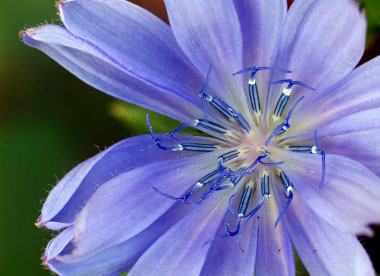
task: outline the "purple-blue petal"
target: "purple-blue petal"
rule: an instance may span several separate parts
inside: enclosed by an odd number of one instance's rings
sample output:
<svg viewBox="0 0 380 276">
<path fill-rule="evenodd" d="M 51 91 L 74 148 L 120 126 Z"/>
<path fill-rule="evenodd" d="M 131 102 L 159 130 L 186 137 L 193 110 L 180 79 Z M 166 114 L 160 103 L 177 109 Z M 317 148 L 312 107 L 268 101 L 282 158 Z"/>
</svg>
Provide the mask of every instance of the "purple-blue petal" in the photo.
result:
<svg viewBox="0 0 380 276">
<path fill-rule="evenodd" d="M 194 101 L 198 101 L 198 95 L 204 81 L 205 76 L 201 76 L 190 63 L 180 49 L 169 26 L 161 20 L 146 10 L 130 2 L 121 0 L 110 0 L 106 1 L 94 0 L 69 0 L 58 4 L 62 21 L 70 32 L 98 47 L 113 59 L 118 61 L 127 70 L 162 87 L 167 87 Z"/>
<path fill-rule="evenodd" d="M 281 221 L 274 229 L 274 225 L 279 213 L 278 208 L 282 209 L 283 203 L 277 207 L 277 205 L 274 198 L 271 198 L 268 202 L 262 209 L 258 215 L 260 216 L 259 223 L 259 229 L 256 262 L 256 269 L 255 271 L 256 275 L 287 276 L 291 276 L 295 275 L 295 266 L 292 247 L 287 231 Z M 277 187 L 272 188 L 277 190 Z"/>
<path fill-rule="evenodd" d="M 348 157 L 363 164 L 380 177 L 380 141 L 378 137 L 380 137 L 380 108 L 374 108 L 354 113 L 329 123 L 318 129 L 318 139 L 319 147 L 329 154 L 336 154 Z M 309 133 L 309 135 L 304 135 L 295 137 L 286 142 L 289 142 L 287 143 L 308 144 L 305 139 L 312 140 L 313 133 Z"/>
<path fill-rule="evenodd" d="M 328 223 L 317 216 L 296 192 L 293 201 L 283 219 L 293 244 L 300 258 L 311 276 L 351 275 L 356 276 L 374 276 L 375 274 L 369 257 L 360 243 L 354 235 L 340 231 L 333 226 L 335 219 L 333 219 Z M 276 194 L 277 199 L 280 194 Z"/>
<path fill-rule="evenodd" d="M 145 135 L 126 139 L 110 147 L 104 151 L 80 164 L 65 176 L 50 193 L 43 207 L 39 223 L 42 226 L 56 230 L 60 229 L 73 223 L 77 215 L 97 189 L 109 180 L 125 172 L 140 166 L 163 160 L 177 159 L 189 155 L 189 153 L 179 152 L 164 151 L 157 148 L 149 135 Z M 205 141 L 205 138 L 200 138 L 192 137 L 193 140 Z M 187 136 L 178 136 L 184 139 Z"/>
<path fill-rule="evenodd" d="M 205 75 L 210 65 L 214 66 L 213 67 L 210 84 L 213 94 L 221 98 L 230 105 L 235 108 L 246 106 L 243 83 L 241 75 L 232 76 L 233 73 L 243 68 L 243 48 L 242 35 L 238 15 L 234 6 L 233 0 L 217 1 L 191 0 L 165 0 L 167 10 L 171 27 L 178 43 L 191 62 Z"/>
<path fill-rule="evenodd" d="M 216 151 L 179 159 L 156 162 L 136 168 L 111 179 L 97 190 L 88 202 L 77 218 L 74 229 L 76 248 L 76 254 L 80 256 L 87 256 L 105 248 L 129 239 L 149 226 L 177 202 L 163 196 L 153 189 L 153 186 L 170 195 L 181 197 L 191 186 L 196 184 L 199 179 L 217 168 L 216 161 L 218 156 L 226 151 Z"/>
<path fill-rule="evenodd" d="M 265 1 L 259 0 L 235 0 L 234 2 L 240 22 L 242 32 L 243 40 L 244 67 L 261 66 L 272 66 L 283 28 L 287 12 L 287 0 L 269 0 Z"/>
<path fill-rule="evenodd" d="M 304 105 L 297 110 L 297 115 L 292 118 L 293 125 L 297 125 L 297 129 L 308 130 L 314 130 L 333 121 L 348 115 L 364 110 L 379 107 L 380 103 L 380 80 L 378 76 L 380 75 L 380 57 L 377 57 L 357 68 L 345 78 L 330 89 L 322 93 L 313 92 L 305 101 Z M 368 121 L 376 119 L 369 116 Z M 289 130 L 291 134 L 292 129 Z"/>
<path fill-rule="evenodd" d="M 94 255 L 87 257 L 83 257 L 72 254 L 75 249 L 70 242 L 73 238 L 72 226 L 68 228 L 49 243 L 45 255 L 45 263 L 53 271 L 62 275 L 95 275 L 100 276 L 107 275 L 117 275 L 130 269 L 137 260 L 151 244 L 155 241 L 173 225 L 184 216 L 189 206 L 182 204 L 175 204 L 166 214 L 161 217 L 145 230 L 128 240 L 100 251 Z"/>
<path fill-rule="evenodd" d="M 360 13 L 358 4 L 351 0 L 341 0 L 337 1 L 325 0 L 316 1 L 312 0 L 296 0 L 290 7 L 285 24 L 285 27 L 279 49 L 276 65 L 293 71 L 291 78 L 304 82 L 318 91 L 323 91 L 344 77 L 353 70 L 359 61 L 364 51 L 366 31 L 366 20 L 364 15 Z"/>
<path fill-rule="evenodd" d="M 379 178 L 361 163 L 343 156 L 328 154 L 326 156 L 326 175 L 325 182 L 321 188 L 318 187 L 321 179 L 321 157 L 315 154 L 292 153 L 290 158 L 287 150 L 278 150 L 279 155 L 282 160 L 286 160 L 282 168 L 293 183 L 298 195 L 302 198 L 313 211 L 323 219 L 332 224 L 338 229 L 355 234 L 361 233 L 368 234 L 372 233 L 368 225 L 371 223 L 376 223 L 380 221 L 380 191 Z"/>
<path fill-rule="evenodd" d="M 220 239 L 213 242 L 210 248 L 205 262 L 201 271 L 200 276 L 210 276 L 214 275 L 223 276 L 237 275 L 242 276 L 250 276 L 254 275 L 257 252 L 258 240 L 258 222 L 256 219 L 252 219 L 242 233 L 240 244 L 244 252 L 240 252 L 237 236 Z M 223 220 L 216 235 L 216 236 L 226 234 L 225 225 L 225 221 Z M 230 228 L 234 230 L 234 229 L 231 223 Z"/>
<path fill-rule="evenodd" d="M 202 114 L 200 103 L 196 93 L 190 97 L 190 95 L 176 91 L 170 86 L 163 86 L 139 75 L 135 72 L 127 68 L 117 60 L 89 41 L 74 35 L 62 27 L 54 25 L 45 25 L 34 29 L 30 29 L 22 33 L 22 37 L 25 43 L 30 46 L 40 50 L 52 58 L 69 71 L 88 84 L 106 93 L 123 100 L 155 111 L 181 121 L 187 121 L 203 115 Z M 203 82 L 199 82 L 194 91 L 198 91 L 202 88 Z"/>
<path fill-rule="evenodd" d="M 224 194 L 221 198 L 220 195 L 214 195 L 200 205 L 193 207 L 183 219 L 178 222 L 149 248 L 139 259 L 130 272 L 130 276 L 141 275 L 159 276 L 164 275 L 173 275 L 190 276 L 199 275 L 201 271 L 209 250 L 210 244 L 202 246 L 203 243 L 214 237 L 218 228 L 225 216 L 228 203 L 229 194 Z"/>
</svg>

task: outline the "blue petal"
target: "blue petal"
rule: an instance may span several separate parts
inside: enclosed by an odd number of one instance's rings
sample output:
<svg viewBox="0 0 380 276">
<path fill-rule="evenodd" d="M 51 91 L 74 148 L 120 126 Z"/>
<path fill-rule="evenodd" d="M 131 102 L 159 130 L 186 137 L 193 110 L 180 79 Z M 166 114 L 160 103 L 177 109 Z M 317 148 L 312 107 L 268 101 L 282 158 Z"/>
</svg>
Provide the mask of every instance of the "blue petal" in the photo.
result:
<svg viewBox="0 0 380 276">
<path fill-rule="evenodd" d="M 238 17 L 232 0 L 218 1 L 190 0 L 165 0 L 170 23 L 175 37 L 183 51 L 198 69 L 205 75 L 210 64 L 214 65 L 210 83 L 210 87 L 214 89 L 213 93 L 221 98 L 235 109 L 239 109 L 244 116 L 246 111 L 241 109 L 247 108 L 243 83 L 241 75 L 232 76 L 233 73 L 243 68 L 243 47 L 242 36 Z"/>
<path fill-rule="evenodd" d="M 258 222 L 256 219 L 252 219 L 247 226 L 242 235 L 240 244 L 244 253 L 240 251 L 238 243 L 237 236 L 233 237 L 225 238 L 214 241 L 211 246 L 208 253 L 206 262 L 204 264 L 200 276 L 208 276 L 212 275 L 225 276 L 235 275 L 244 276 L 250 276 L 254 275 L 255 269 L 255 262 L 257 254 L 258 236 Z M 219 228 L 218 235 L 221 235 L 226 233 L 224 221 L 223 221 Z M 258 254 L 262 254 L 259 251 Z"/>
<path fill-rule="evenodd" d="M 205 77 L 200 75 L 190 63 L 180 49 L 169 26 L 151 13 L 127 1 L 117 0 L 102 1 L 98 0 L 69 0 L 59 4 L 61 18 L 67 29 L 75 35 L 82 38 L 101 49 L 114 60 L 118 61 L 127 70 L 161 87 L 168 87 L 189 99 L 197 101 L 197 96 L 202 86 Z"/>
<path fill-rule="evenodd" d="M 149 248 L 141 257 L 130 271 L 129 275 L 133 276 L 138 275 L 148 275 L 153 276 L 170 275 L 193 276 L 199 274 L 206 259 L 210 246 L 210 244 L 202 246 L 203 243 L 212 238 L 213 238 L 219 226 L 225 217 L 229 195 L 225 194 L 222 198 L 215 196 L 211 197 L 202 204 L 191 209 L 188 214 L 168 231 Z"/>
<path fill-rule="evenodd" d="M 374 108 L 354 113 L 325 125 L 318 129 L 318 139 L 319 145 L 325 152 L 346 156 L 363 164 L 374 173 L 380 176 L 380 139 L 377 137 L 380 137 L 380 108 Z M 304 135 L 296 137 L 287 141 L 289 143 L 307 144 L 306 139 L 313 140 L 311 132 L 309 135 Z"/>
<path fill-rule="evenodd" d="M 292 248 L 288 234 L 281 221 L 276 228 L 273 227 L 278 216 L 279 212 L 276 208 L 282 208 L 283 202 L 277 207 L 273 198 L 272 197 L 262 209 L 260 214 L 259 225 L 258 246 L 257 251 L 258 253 L 256 259 L 256 275 L 287 276 L 291 276 L 295 275 L 295 266 Z M 279 186 L 272 188 L 277 190 Z"/>
<path fill-rule="evenodd" d="M 358 4 L 351 0 L 343 0 L 339 1 L 323 0 L 318 1 L 310 0 L 297 0 L 290 7 L 285 25 L 285 28 L 280 45 L 276 65 L 293 71 L 292 78 L 303 82 L 317 89 L 317 93 L 324 90 L 347 75 L 358 63 L 364 51 L 366 32 L 366 20 L 364 15 L 360 13 Z"/>
<path fill-rule="evenodd" d="M 273 66 L 274 64 L 280 38 L 283 31 L 287 10 L 287 0 L 268 0 L 264 1 L 258 0 L 234 0 L 235 7 L 239 18 L 242 31 L 243 45 L 243 68 L 255 66 Z M 255 75 L 255 77 L 258 88 L 260 99 L 265 99 L 267 91 L 267 83 L 272 80 L 272 72 L 263 71 Z M 250 73 L 243 74 L 244 84 L 248 84 Z M 276 75 L 280 78 L 283 78 L 283 75 Z M 244 88 L 247 94 L 249 94 L 245 86 Z M 249 99 L 249 95 L 246 95 L 247 99 Z"/>
<path fill-rule="evenodd" d="M 161 160 L 166 160 L 180 158 L 188 155 L 188 153 L 163 151 L 155 147 L 149 135 L 145 135 L 126 139 L 116 144 L 79 165 L 65 176 L 50 193 L 42 209 L 42 213 L 39 222 L 41 226 L 57 230 L 73 223 L 78 213 L 84 206 L 88 200 L 96 191 L 99 187 L 112 178 L 137 167 Z M 192 137 L 191 140 L 196 140 L 196 137 Z M 204 137 L 199 140 L 204 142 Z"/>
<path fill-rule="evenodd" d="M 328 154 L 326 156 L 326 175 L 325 182 L 320 190 L 319 185 L 321 177 L 321 160 L 320 156 L 308 154 L 294 153 L 289 158 L 289 152 L 285 150 L 278 150 L 276 153 L 281 160 L 286 160 L 282 168 L 287 174 L 293 183 L 298 195 L 304 200 L 313 211 L 323 219 L 332 224 L 338 229 L 355 234 L 372 234 L 368 224 L 372 223 L 376 223 L 380 221 L 380 191 L 379 178 L 367 168 L 358 162 L 343 156 Z"/>
<path fill-rule="evenodd" d="M 226 151 L 217 151 L 179 159 L 156 162 L 136 168 L 111 179 L 97 190 L 88 202 L 77 218 L 74 229 L 75 234 L 76 256 L 88 256 L 98 251 L 129 239 L 150 225 L 174 205 L 176 201 L 164 197 L 153 189 L 153 186 L 171 195 L 181 196 L 202 177 L 211 171 L 215 170 L 217 157 Z"/>
<path fill-rule="evenodd" d="M 76 256 L 71 250 L 76 249 L 69 243 L 74 237 L 71 226 L 51 241 L 46 249 L 45 263 L 53 271 L 62 275 L 95 275 L 100 276 L 107 275 L 117 275 L 130 269 L 147 248 L 173 225 L 184 216 L 188 206 L 181 204 L 176 204 L 164 215 L 157 220 L 145 230 L 128 240 L 105 249 L 89 257 Z M 66 235 L 70 228 L 70 235 Z"/>
<path fill-rule="evenodd" d="M 116 59 L 105 52 L 97 46 L 88 41 L 73 35 L 64 28 L 54 25 L 47 25 L 33 29 L 30 29 L 22 33 L 23 40 L 28 45 L 41 50 L 83 81 L 96 88 L 122 100 L 147 108 L 171 117 L 178 120 L 187 121 L 203 115 L 200 106 L 200 102 L 197 96 L 199 90 L 202 88 L 203 82 L 199 82 L 199 87 L 196 85 L 194 95 L 182 93 L 174 90 L 170 85 L 164 86 L 151 80 L 147 77 L 141 76 L 136 72 L 125 67 Z"/>
<path fill-rule="evenodd" d="M 345 78 L 330 89 L 321 94 L 315 92 L 306 99 L 304 105 L 300 107 L 293 119 L 293 125 L 297 125 L 297 129 L 309 130 L 313 130 L 318 128 L 342 117 L 364 110 L 379 107 L 380 103 L 380 80 L 378 76 L 380 75 L 380 57 L 377 57 L 357 68 Z M 368 120 L 369 122 L 375 118 L 371 117 Z M 321 116 L 314 116 L 318 114 Z M 289 130 L 291 134 L 292 129 Z"/>
<path fill-rule="evenodd" d="M 293 244 L 299 256 L 311 276 L 351 275 L 356 276 L 371 275 L 375 275 L 371 262 L 363 247 L 354 235 L 342 232 L 335 228 L 324 220 L 319 218 L 300 197 L 296 194 L 293 201 L 284 217 L 283 223 L 285 223 Z M 334 223 L 335 219 L 331 219 L 330 223 Z M 276 194 L 276 198 L 281 195 Z M 357 219 L 353 217 L 352 220 Z"/>
<path fill-rule="evenodd" d="M 239 18 L 243 36 L 244 58 L 244 67 L 261 66 L 272 66 L 283 28 L 287 12 L 287 0 L 269 0 L 265 1 L 257 0 L 235 0 L 234 2 Z"/>
</svg>

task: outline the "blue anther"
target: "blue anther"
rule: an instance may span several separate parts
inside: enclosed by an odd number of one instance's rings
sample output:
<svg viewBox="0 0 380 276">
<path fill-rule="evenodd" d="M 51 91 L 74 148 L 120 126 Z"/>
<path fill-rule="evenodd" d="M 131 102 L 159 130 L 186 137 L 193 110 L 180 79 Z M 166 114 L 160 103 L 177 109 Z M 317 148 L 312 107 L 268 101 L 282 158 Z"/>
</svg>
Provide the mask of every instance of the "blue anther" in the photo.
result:
<svg viewBox="0 0 380 276">
<path fill-rule="evenodd" d="M 210 152 L 215 150 L 218 149 L 215 145 L 211 144 L 197 143 L 182 143 L 178 146 L 183 149 L 182 150 L 186 151 L 201 152 Z"/>
<path fill-rule="evenodd" d="M 282 171 L 280 171 L 280 179 L 282 183 L 283 188 L 285 193 L 285 199 L 287 199 L 287 201 L 284 207 L 281 211 L 274 225 L 274 228 L 276 228 L 278 224 L 288 208 L 293 198 L 293 185 L 286 174 Z"/>
<path fill-rule="evenodd" d="M 248 208 L 252 194 L 253 189 L 251 185 L 247 185 L 244 190 L 239 204 L 238 211 L 238 216 L 244 216 Z"/>
<path fill-rule="evenodd" d="M 284 79 L 286 80 L 281 80 L 273 82 L 268 83 L 268 85 L 273 85 L 277 84 L 288 83 L 288 86 L 284 89 L 277 102 L 276 105 L 274 112 L 274 116 L 277 117 L 281 117 L 284 110 L 290 98 L 291 94 L 292 88 L 294 85 L 298 85 L 308 89 L 314 91 L 315 89 L 301 82 L 292 80 L 290 79 Z"/>
<path fill-rule="evenodd" d="M 269 70 L 278 72 L 291 73 L 291 71 L 287 70 L 280 69 L 272 67 L 268 67 L 264 66 L 262 67 L 251 67 L 243 69 L 237 72 L 233 73 L 233 75 L 241 74 L 242 73 L 251 71 L 251 73 L 248 84 L 248 88 L 251 104 L 252 107 L 255 113 L 259 113 L 261 111 L 260 100 L 259 96 L 258 89 L 255 77 L 256 73 L 261 70 Z"/>
<path fill-rule="evenodd" d="M 222 134 L 226 134 L 227 133 L 227 129 L 224 127 L 218 124 L 208 120 L 202 119 L 197 119 L 199 120 L 195 120 L 195 122 L 194 126 L 198 126 L 215 132 L 218 133 Z"/>
<path fill-rule="evenodd" d="M 218 157 L 218 163 L 224 163 L 229 161 L 237 157 L 240 153 L 238 150 L 234 150 L 223 154 Z"/>
<path fill-rule="evenodd" d="M 242 129 L 248 133 L 249 133 L 251 129 L 248 122 L 247 121 L 242 115 L 242 114 L 236 111 L 230 106 L 217 97 L 214 97 L 208 94 L 203 91 L 200 95 L 203 104 L 204 100 L 208 101 L 212 107 L 213 107 L 219 112 L 226 118 L 228 119 L 233 118 L 239 125 Z"/>
<path fill-rule="evenodd" d="M 269 142 L 271 141 L 273 137 L 278 136 L 282 134 L 287 131 L 290 127 L 289 120 L 293 112 L 299 103 L 303 100 L 304 96 L 302 96 L 296 101 L 288 113 L 283 123 L 282 123 L 278 126 L 276 128 L 271 134 L 263 145 L 268 146 Z"/>
<path fill-rule="evenodd" d="M 294 152 L 305 153 L 312 153 L 312 151 L 313 147 L 311 146 L 288 146 L 288 148 L 287 149 Z"/>
<path fill-rule="evenodd" d="M 248 84 L 248 89 L 250 98 L 251 106 L 255 113 L 259 113 L 261 111 L 260 100 L 259 96 L 258 89 L 255 77 L 256 72 L 255 71 L 251 73 Z"/>
</svg>

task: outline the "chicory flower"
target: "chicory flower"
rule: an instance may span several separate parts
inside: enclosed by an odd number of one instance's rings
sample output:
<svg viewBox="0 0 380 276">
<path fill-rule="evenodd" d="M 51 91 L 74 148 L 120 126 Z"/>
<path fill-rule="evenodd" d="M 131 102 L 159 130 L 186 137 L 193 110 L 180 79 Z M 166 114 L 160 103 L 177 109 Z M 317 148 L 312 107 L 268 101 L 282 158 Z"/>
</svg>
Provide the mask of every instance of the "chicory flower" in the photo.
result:
<svg viewBox="0 0 380 276">
<path fill-rule="evenodd" d="M 182 122 L 178 128 L 167 134 L 156 134 L 147 117 L 150 134 L 127 139 L 116 144 L 79 165 L 66 175 L 51 192 L 43 208 L 37 225 L 61 232 L 47 245 L 44 262 L 51 270 L 61 275 L 117 275 L 128 270 L 130 275 L 295 275 L 293 246 L 311 275 L 375 275 L 370 261 L 355 234 L 372 234 L 368 224 L 380 221 L 380 58 L 376 58 L 355 69 L 363 53 L 365 40 L 366 21 L 353 0 L 296 0 L 288 10 L 286 0 L 165 0 L 171 27 L 140 7 L 122 0 L 66 0 L 58 3 L 59 13 L 64 26 L 46 25 L 24 31 L 21 35 L 26 44 L 41 50 L 88 84 L 115 97 L 153 110 Z M 208 136 L 191 136 L 178 134 L 189 126 L 205 132 Z"/>
</svg>

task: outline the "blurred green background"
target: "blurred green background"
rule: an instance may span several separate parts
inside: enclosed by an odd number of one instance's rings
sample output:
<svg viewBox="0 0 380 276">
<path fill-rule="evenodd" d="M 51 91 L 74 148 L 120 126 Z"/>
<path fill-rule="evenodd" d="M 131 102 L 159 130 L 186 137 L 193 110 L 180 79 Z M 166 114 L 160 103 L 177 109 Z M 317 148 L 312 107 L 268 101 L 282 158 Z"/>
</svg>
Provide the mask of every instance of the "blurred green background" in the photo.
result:
<svg viewBox="0 0 380 276">
<path fill-rule="evenodd" d="M 17 1 L 3 1 L 0 7 L 0 216 L 1 220 L 0 235 L 0 275 L 52 275 L 42 267 L 40 260 L 44 247 L 52 236 L 51 232 L 41 229 L 37 229 L 34 225 L 44 200 L 57 181 L 75 165 L 117 141 L 136 134 L 146 133 L 144 118 L 146 111 L 118 101 L 89 87 L 67 72 L 46 56 L 38 51 L 24 45 L 18 37 L 18 31 L 44 23 L 59 23 L 53 0 L 19 0 Z M 366 10 L 369 21 L 368 47 L 365 60 L 380 54 L 380 0 L 369 0 L 362 3 Z M 160 0 L 136 0 L 139 4 L 150 9 L 161 17 L 166 18 L 165 11 Z M 376 252 L 379 247 L 377 239 L 361 239 L 369 250 L 376 266 L 380 262 Z M 158 126 L 164 117 L 156 114 L 153 122 L 157 131 L 164 130 Z M 300 267 L 297 275 L 306 275 Z M 172 122 L 166 126 L 171 128 Z"/>
</svg>

